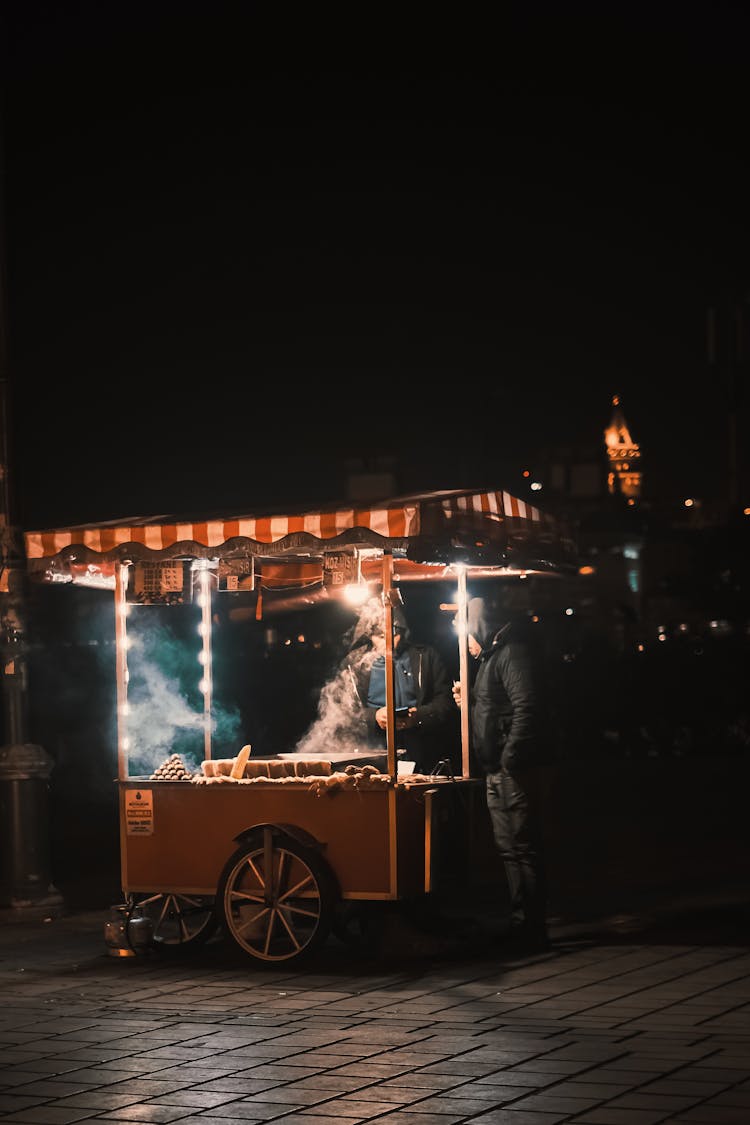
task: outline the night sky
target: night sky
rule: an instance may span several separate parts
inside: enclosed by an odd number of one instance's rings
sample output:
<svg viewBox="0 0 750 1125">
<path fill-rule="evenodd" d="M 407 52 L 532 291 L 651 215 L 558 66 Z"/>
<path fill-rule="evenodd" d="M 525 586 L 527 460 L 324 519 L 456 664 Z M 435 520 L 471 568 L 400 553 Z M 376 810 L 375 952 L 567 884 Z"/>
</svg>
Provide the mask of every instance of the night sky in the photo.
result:
<svg viewBox="0 0 750 1125">
<path fill-rule="evenodd" d="M 516 486 L 521 468 L 541 463 L 552 444 L 598 445 L 616 392 L 644 456 L 647 489 L 657 497 L 708 496 L 724 491 L 731 355 L 707 368 L 705 310 L 747 304 L 750 287 L 747 20 L 743 4 L 513 4 L 464 7 L 42 2 L 21 0 L 3 6 L 4 217 L 12 486 L 17 523 L 28 529 L 136 515 L 256 511 L 269 506 L 294 508 L 341 499 L 341 467 L 357 456 L 370 468 L 397 452 L 406 489 Z M 747 421 L 747 367 L 734 369 Z"/>
</svg>

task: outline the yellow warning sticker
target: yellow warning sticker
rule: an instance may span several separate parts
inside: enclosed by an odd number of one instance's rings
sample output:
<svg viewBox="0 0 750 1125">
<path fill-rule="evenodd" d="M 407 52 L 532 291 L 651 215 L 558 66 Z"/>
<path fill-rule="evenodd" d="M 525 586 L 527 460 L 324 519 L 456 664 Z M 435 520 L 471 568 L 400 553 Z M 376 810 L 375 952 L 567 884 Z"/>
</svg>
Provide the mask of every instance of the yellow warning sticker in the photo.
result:
<svg viewBox="0 0 750 1125">
<path fill-rule="evenodd" d="M 125 791 L 125 818 L 127 835 L 152 835 L 154 830 L 153 790 L 140 788 Z"/>
</svg>

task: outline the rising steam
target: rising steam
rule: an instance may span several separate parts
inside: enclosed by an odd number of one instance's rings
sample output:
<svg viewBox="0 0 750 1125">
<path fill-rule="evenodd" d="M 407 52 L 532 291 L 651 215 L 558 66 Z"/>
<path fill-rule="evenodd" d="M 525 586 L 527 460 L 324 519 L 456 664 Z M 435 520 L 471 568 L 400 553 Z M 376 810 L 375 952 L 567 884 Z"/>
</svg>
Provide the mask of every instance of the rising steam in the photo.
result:
<svg viewBox="0 0 750 1125">
<path fill-rule="evenodd" d="M 353 753 L 367 749 L 366 728 L 363 717 L 363 708 L 366 702 L 359 697 L 357 686 L 358 679 L 368 680 L 362 673 L 369 672 L 377 654 L 369 642 L 373 632 L 383 627 L 383 608 L 379 599 L 371 599 L 361 608 L 350 648 L 341 665 L 334 675 L 324 686 L 319 697 L 317 717 L 299 741 L 296 747 L 298 753 L 311 757 L 335 753 Z"/>
<path fill-rule="evenodd" d="M 204 756 L 205 722 L 202 694 L 197 687 L 203 671 L 197 661 L 197 645 L 187 637 L 176 635 L 161 624 L 144 620 L 137 629 L 129 632 L 129 669 L 127 728 L 131 747 L 130 755 L 131 773 L 152 773 L 170 754 L 179 753 L 188 768 L 197 769 Z M 211 740 L 231 745 L 238 742 L 241 724 L 239 712 L 224 708 L 214 708 L 210 717 Z"/>
</svg>

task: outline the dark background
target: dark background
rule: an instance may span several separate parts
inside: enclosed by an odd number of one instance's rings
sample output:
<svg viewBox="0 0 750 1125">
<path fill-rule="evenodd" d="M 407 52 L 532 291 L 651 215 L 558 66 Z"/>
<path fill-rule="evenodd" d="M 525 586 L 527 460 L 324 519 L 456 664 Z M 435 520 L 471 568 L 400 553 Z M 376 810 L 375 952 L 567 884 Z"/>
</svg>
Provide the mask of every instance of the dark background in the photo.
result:
<svg viewBox="0 0 750 1125">
<path fill-rule="evenodd" d="M 509 486 L 560 442 L 599 446 L 615 392 L 644 454 L 645 492 L 665 497 L 707 496 L 725 489 L 727 409 L 747 402 L 732 359 L 727 313 L 748 294 L 747 19 L 744 5 L 511 4 L 494 9 L 264 7 L 256 4 L 11 2 L 3 5 L 3 135 L 11 446 L 16 519 L 25 529 L 156 513 L 246 512 L 340 500 L 349 457 L 370 468 L 397 451 L 403 489 Z M 706 309 L 720 310 L 719 363 L 706 366 Z"/>
</svg>

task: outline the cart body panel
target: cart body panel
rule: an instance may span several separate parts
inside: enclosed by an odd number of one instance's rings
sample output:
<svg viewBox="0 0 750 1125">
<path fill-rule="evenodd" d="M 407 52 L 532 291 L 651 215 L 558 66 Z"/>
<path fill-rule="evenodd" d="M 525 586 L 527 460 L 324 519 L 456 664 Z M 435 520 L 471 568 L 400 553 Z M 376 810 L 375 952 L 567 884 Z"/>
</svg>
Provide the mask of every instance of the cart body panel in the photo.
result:
<svg viewBox="0 0 750 1125">
<path fill-rule="evenodd" d="M 428 893 L 446 879 L 458 853 L 468 846 L 477 782 L 463 779 L 368 789 L 346 789 L 320 792 L 313 783 L 296 782 L 292 785 L 246 784 L 195 785 L 188 782 L 130 779 L 119 783 L 122 887 L 127 894 L 161 891 L 214 895 L 225 863 L 236 848 L 238 838 L 260 826 L 272 823 L 293 836 L 296 830 L 315 838 L 320 854 L 335 877 L 342 898 L 393 899 Z M 449 826 L 450 848 L 446 847 L 446 822 Z M 457 786 L 464 799 L 456 803 Z"/>
</svg>

